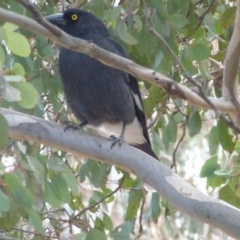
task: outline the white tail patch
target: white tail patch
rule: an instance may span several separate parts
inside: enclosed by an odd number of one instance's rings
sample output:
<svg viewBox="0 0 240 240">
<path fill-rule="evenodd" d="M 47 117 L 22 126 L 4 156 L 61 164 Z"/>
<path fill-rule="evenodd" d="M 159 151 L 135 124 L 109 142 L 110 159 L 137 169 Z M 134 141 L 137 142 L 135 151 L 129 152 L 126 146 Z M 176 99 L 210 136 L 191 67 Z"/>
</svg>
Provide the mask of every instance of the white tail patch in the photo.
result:
<svg viewBox="0 0 240 240">
<path fill-rule="evenodd" d="M 142 104 L 140 100 L 139 96 L 132 91 L 131 92 L 131 93 L 133 97 L 138 108 L 143 112 L 144 111 L 143 108 Z"/>
</svg>

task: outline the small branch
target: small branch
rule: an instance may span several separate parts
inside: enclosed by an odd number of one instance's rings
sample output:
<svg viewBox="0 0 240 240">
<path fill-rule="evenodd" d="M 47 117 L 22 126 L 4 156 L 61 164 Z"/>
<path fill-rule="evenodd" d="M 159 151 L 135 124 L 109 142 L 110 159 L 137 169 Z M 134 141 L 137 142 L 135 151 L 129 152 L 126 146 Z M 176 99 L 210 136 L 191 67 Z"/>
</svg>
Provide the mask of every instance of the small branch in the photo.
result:
<svg viewBox="0 0 240 240">
<path fill-rule="evenodd" d="M 212 0 L 207 9 L 199 18 L 199 20 L 200 20 L 198 24 L 195 28 L 196 31 L 201 25 L 207 13 L 209 12 L 215 1 L 216 0 Z"/>
<path fill-rule="evenodd" d="M 185 136 L 186 132 L 186 125 L 188 120 L 188 116 L 186 114 L 185 120 L 182 126 L 183 128 L 182 136 L 181 137 L 177 144 L 177 145 L 173 152 L 172 162 L 170 166 L 170 168 L 171 170 L 174 166 L 175 168 L 175 172 L 177 172 L 176 156 L 177 151 L 179 147 Z"/>
<path fill-rule="evenodd" d="M 118 187 L 115 190 L 108 194 L 100 200 L 97 202 L 91 205 L 84 209 L 79 213 L 73 217 L 73 219 L 77 219 L 77 218 L 79 219 L 80 218 L 82 214 L 91 209 L 95 207 L 104 201 L 108 198 L 110 197 L 120 190 L 124 181 L 125 178 L 123 177 L 120 182 Z"/>
<path fill-rule="evenodd" d="M 55 237 L 51 235 L 50 237 L 50 235 L 46 235 L 38 233 L 34 231 L 23 230 L 23 229 L 18 228 L 14 227 L 13 229 L 12 227 L 12 230 L 19 231 L 23 233 L 35 235 L 33 236 L 39 236 L 44 238 L 45 239 L 51 238 L 52 239 L 58 239 L 58 237 Z"/>
<path fill-rule="evenodd" d="M 54 25 L 50 24 L 49 23 L 49 22 L 44 19 L 42 15 L 35 6 L 35 5 L 30 2 L 26 0 L 17 0 L 17 1 L 30 11 L 33 15 L 34 16 L 34 20 L 47 29 L 51 32 L 57 37 L 59 37 L 59 31 L 56 31 L 57 28 Z"/>
<path fill-rule="evenodd" d="M 150 129 L 157 123 L 159 119 L 162 115 L 162 111 L 164 107 L 165 109 L 168 99 L 169 101 L 169 97 L 167 94 L 164 98 L 160 108 L 157 110 L 157 113 L 155 117 L 152 121 L 148 126 L 147 128 Z"/>
<path fill-rule="evenodd" d="M 19 240 L 19 238 L 14 238 L 6 236 L 7 235 L 0 234 L 0 240 Z"/>
<path fill-rule="evenodd" d="M 237 110 L 237 113 L 235 113 L 231 114 L 231 116 L 237 123 L 239 127 L 240 125 L 240 107 L 239 103 L 238 84 L 237 76 L 239 67 L 240 51 L 240 0 L 237 0 L 236 4 L 237 6 L 237 12 L 236 14 L 234 30 L 228 47 L 226 56 L 225 61 L 225 66 L 223 78 L 222 95 L 224 98 L 232 100 Z"/>
<path fill-rule="evenodd" d="M 160 42 L 161 44 L 162 42 L 167 49 L 174 59 L 175 62 L 177 63 L 184 73 L 187 73 L 187 71 L 179 59 L 170 47 L 168 43 L 165 40 L 154 28 L 150 27 L 148 29 L 150 33 L 151 33 L 157 37 L 157 38 Z"/>
</svg>

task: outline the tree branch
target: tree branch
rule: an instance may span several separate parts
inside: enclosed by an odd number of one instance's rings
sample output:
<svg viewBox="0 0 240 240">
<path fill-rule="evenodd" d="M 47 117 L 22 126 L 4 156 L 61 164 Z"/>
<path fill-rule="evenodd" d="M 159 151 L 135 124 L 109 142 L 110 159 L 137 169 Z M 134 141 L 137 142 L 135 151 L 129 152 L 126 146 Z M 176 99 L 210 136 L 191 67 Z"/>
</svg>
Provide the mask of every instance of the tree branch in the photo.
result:
<svg viewBox="0 0 240 240">
<path fill-rule="evenodd" d="M 175 81 L 168 77 L 151 69 L 142 66 L 137 64 L 130 60 L 109 52 L 99 47 L 94 44 L 81 39 L 72 37 L 54 26 L 50 27 L 55 31 L 50 31 L 39 24 L 35 21 L 31 19 L 26 17 L 0 8 L 0 20 L 3 21 L 12 23 L 22 28 L 43 36 L 52 40 L 56 42 L 60 45 L 72 50 L 84 53 L 96 59 L 104 64 L 124 71 L 138 78 L 160 87 L 162 88 L 171 95 L 173 95 L 185 100 L 190 104 L 195 105 L 202 108 L 210 109 L 209 104 L 194 92 L 185 86 L 181 84 L 176 83 Z M 217 110 L 229 113 L 236 111 L 235 107 L 230 100 L 222 99 L 217 99 L 209 97 L 208 99 Z"/>
<path fill-rule="evenodd" d="M 238 126 L 240 126 L 240 107 L 239 102 L 238 83 L 237 76 L 239 67 L 240 59 L 240 0 L 237 0 L 236 4 L 237 6 L 237 10 L 236 14 L 234 30 L 228 47 L 226 56 L 225 61 L 225 67 L 223 77 L 222 95 L 225 99 L 232 100 L 235 106 L 238 111 L 238 113 L 234 113 L 230 114 L 231 116 L 235 121 Z"/>
<path fill-rule="evenodd" d="M 184 213 L 193 218 L 219 228 L 234 238 L 240 238 L 240 230 L 239 226 L 240 218 L 240 210 L 222 201 L 206 195 L 196 189 L 181 178 L 160 162 L 143 152 L 124 143 L 120 147 L 116 146 L 111 150 L 111 143 L 105 138 L 87 133 L 78 131 L 70 131 L 64 132 L 64 126 L 32 116 L 1 108 L 0 113 L 7 119 L 9 126 L 9 137 L 16 139 L 22 139 L 39 143 L 78 155 L 80 154 L 101 161 L 116 165 L 125 170 L 131 171 L 151 186 L 179 210 Z"/>
</svg>

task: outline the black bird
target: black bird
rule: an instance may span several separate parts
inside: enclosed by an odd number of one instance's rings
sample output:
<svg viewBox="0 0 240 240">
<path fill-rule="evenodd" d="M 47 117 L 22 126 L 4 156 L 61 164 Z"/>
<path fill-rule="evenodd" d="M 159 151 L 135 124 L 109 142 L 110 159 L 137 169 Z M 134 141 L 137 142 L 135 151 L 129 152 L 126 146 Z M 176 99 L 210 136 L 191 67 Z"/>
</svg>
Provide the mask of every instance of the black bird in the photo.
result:
<svg viewBox="0 0 240 240">
<path fill-rule="evenodd" d="M 114 68 L 109 67 L 94 59 L 84 54 L 61 47 L 59 58 L 59 70 L 67 103 L 78 120 L 82 122 L 80 126 L 87 125 L 95 130 L 102 136 L 113 138 L 113 145 L 124 141 L 136 147 L 157 159 L 157 157 L 151 148 L 150 141 L 148 134 L 142 100 L 138 85 L 136 78 L 127 73 Z M 120 45 L 109 36 L 107 29 L 103 22 L 92 14 L 86 11 L 78 9 L 69 9 L 61 13 L 45 17 L 49 22 L 57 26 L 67 33 L 75 37 L 90 41 L 102 48 L 123 57 L 129 58 Z"/>
</svg>

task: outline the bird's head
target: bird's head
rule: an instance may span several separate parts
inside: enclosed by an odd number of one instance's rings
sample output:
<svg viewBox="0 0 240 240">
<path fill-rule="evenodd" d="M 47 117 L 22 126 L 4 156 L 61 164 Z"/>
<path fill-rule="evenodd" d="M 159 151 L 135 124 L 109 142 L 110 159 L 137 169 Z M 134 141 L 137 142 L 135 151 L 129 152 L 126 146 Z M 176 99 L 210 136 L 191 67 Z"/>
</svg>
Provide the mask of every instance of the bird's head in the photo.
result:
<svg viewBox="0 0 240 240">
<path fill-rule="evenodd" d="M 92 34 L 92 33 L 97 34 L 103 36 L 108 36 L 108 32 L 106 27 L 102 21 L 92 14 L 86 11 L 79 9 L 72 9 L 74 8 L 66 10 L 64 12 L 52 15 L 46 17 L 46 20 L 55 25 L 67 33 L 75 37 L 84 38 L 85 35 Z"/>
</svg>

